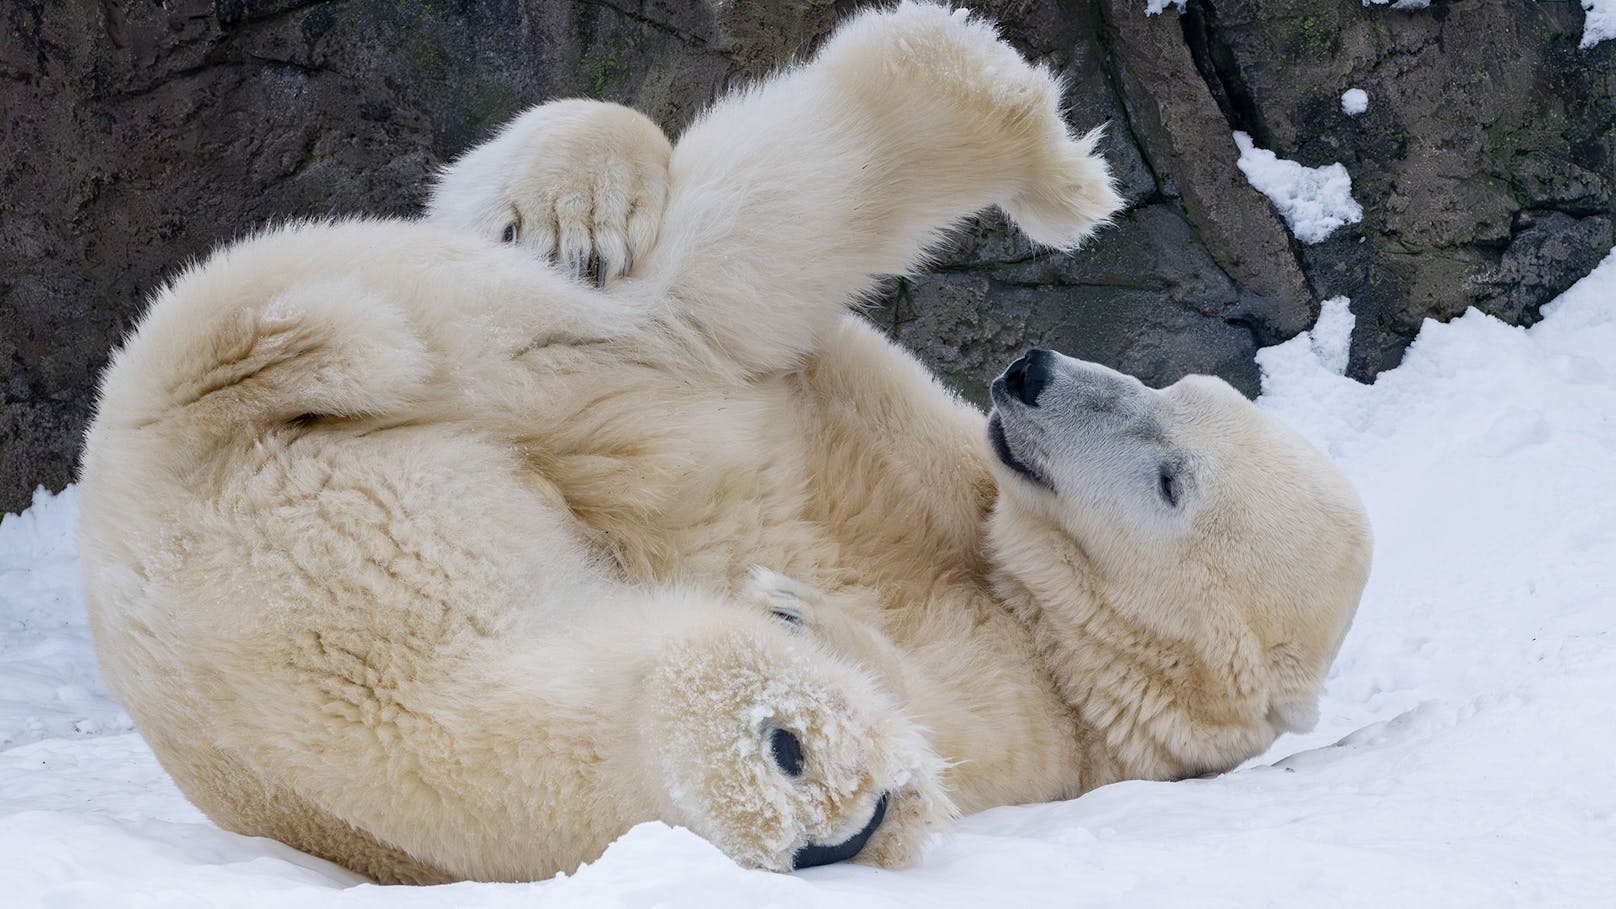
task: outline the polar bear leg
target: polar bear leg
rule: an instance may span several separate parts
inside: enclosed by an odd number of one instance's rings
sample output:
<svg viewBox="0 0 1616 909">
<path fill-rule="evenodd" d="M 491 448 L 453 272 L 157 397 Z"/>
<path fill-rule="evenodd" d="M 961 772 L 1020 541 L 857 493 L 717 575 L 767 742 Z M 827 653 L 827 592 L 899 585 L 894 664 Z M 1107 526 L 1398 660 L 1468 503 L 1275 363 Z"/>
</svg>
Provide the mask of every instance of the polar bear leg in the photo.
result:
<svg viewBox="0 0 1616 909">
<path fill-rule="evenodd" d="M 906 704 L 912 703 L 911 695 L 916 686 L 929 687 L 926 681 L 915 678 L 913 663 L 879 627 L 881 607 L 868 588 L 844 589 L 833 596 L 761 566 L 753 566 L 747 581 L 736 596 L 739 603 L 761 611 L 800 634 L 811 636 L 841 658 L 850 659 L 872 672 L 884 687 Z"/>
<path fill-rule="evenodd" d="M 248 834 L 267 834 L 374 875 L 376 843 L 396 850 L 433 879 L 528 880 L 545 878 L 593 859 L 633 824 L 654 820 L 690 827 L 743 865 L 789 871 L 808 848 L 839 845 L 863 833 L 870 839 L 857 860 L 891 866 L 916 857 L 930 828 L 953 813 L 941 783 L 942 765 L 911 721 L 864 673 L 762 616 L 739 618 L 734 606 L 657 593 L 634 605 L 602 603 L 604 618 L 547 641 L 495 639 L 418 661 L 406 680 L 390 681 L 391 667 L 328 629 L 275 629 L 314 645 L 267 667 L 257 652 L 245 655 L 259 669 L 230 678 L 238 693 L 216 715 L 224 748 L 273 790 L 287 793 L 273 804 L 315 806 L 356 831 L 351 840 L 332 842 L 317 818 L 241 817 L 242 798 L 226 796 L 221 824 Z M 215 652 L 222 667 L 234 664 L 231 654 Z"/>
<path fill-rule="evenodd" d="M 634 292 L 669 302 L 669 320 L 747 372 L 794 367 L 835 325 L 840 314 L 881 275 L 902 273 L 920 264 L 925 250 L 960 219 L 997 203 L 1038 243 L 1064 248 L 1076 245 L 1120 205 L 1104 161 L 1094 153 L 1094 136 L 1074 136 L 1061 116 L 1059 85 L 1053 75 L 1021 58 L 988 24 L 965 13 L 910 2 L 892 10 L 860 14 L 841 27 L 812 61 L 718 102 L 679 140 L 670 165 L 671 191 L 658 242 L 637 272 L 644 282 Z"/>
</svg>

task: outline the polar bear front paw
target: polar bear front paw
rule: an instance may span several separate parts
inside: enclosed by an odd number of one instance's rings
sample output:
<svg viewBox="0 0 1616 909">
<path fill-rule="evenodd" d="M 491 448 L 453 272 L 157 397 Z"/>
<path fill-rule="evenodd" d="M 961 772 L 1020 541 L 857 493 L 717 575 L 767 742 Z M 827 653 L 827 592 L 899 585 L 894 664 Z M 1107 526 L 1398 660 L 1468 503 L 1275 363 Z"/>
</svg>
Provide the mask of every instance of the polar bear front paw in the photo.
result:
<svg viewBox="0 0 1616 909">
<path fill-rule="evenodd" d="M 652 699 L 646 734 L 678 817 L 743 865 L 781 871 L 847 859 L 885 866 L 901 865 L 916 857 L 931 827 L 951 816 L 953 810 L 940 782 L 942 765 L 911 721 L 862 672 L 832 657 L 809 638 L 789 634 L 775 625 L 743 627 L 672 648 L 650 682 Z"/>
<path fill-rule="evenodd" d="M 426 212 L 426 220 L 525 247 L 577 276 L 603 286 L 626 274 L 654 245 L 666 202 L 671 144 L 659 127 L 645 116 L 620 104 L 577 99 L 549 103 L 529 110 L 445 170 L 434 187 Z"/>
</svg>

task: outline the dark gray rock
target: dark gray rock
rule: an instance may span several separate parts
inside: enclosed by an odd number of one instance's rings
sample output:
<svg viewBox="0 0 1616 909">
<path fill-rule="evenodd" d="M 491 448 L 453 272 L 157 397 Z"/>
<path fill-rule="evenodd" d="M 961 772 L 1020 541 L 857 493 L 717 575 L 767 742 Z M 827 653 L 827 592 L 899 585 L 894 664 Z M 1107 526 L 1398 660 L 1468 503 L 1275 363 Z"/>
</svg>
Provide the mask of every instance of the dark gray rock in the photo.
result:
<svg viewBox="0 0 1616 909">
<path fill-rule="evenodd" d="M 1251 353 L 1308 327 L 1322 297 L 1348 294 L 1359 317 L 1350 371 L 1364 379 L 1395 363 L 1425 317 L 1449 318 L 1472 306 L 1522 324 L 1610 250 L 1616 204 L 1616 42 L 1578 51 L 1583 14 L 1577 3 L 1474 0 L 1405 13 L 1336 0 L 1192 0 L 1187 15 L 1143 16 L 1144 0 L 994 0 L 969 4 L 999 19 L 1012 42 L 1066 76 L 1073 122 L 1107 129 L 1103 145 L 1133 208 L 1076 257 L 1035 252 L 992 217 L 956 238 L 932 275 L 894 285 L 872 315 L 971 395 L 1019 349 L 1036 343 L 1105 362 L 1161 384 L 1190 371 L 1215 371 L 1251 392 L 1258 381 Z M 577 94 L 632 102 L 677 132 L 716 91 L 811 49 L 855 3 L 839 0 L 501 0 L 449 3 L 432 0 L 171 0 L 167 4 L 13 1 L 0 34 L 0 512 L 26 507 L 33 486 L 69 483 L 99 368 L 138 314 L 143 295 L 190 258 L 273 218 L 414 211 L 430 171 L 529 103 Z M 1231 130 L 1246 129 L 1262 146 L 1310 165 L 1345 162 L 1366 218 L 1317 246 L 1300 246 L 1236 169 Z M 1354 85 L 1370 93 L 1370 111 L 1355 119 L 1340 112 L 1339 94 Z"/>
<path fill-rule="evenodd" d="M 1193 6 L 1204 27 L 1208 73 L 1232 126 L 1251 133 L 1260 145 L 1310 165 L 1344 161 L 1365 219 L 1316 247 L 1301 250 L 1301 262 L 1318 297 L 1348 295 L 1358 316 L 1350 372 L 1364 379 L 1395 363 L 1425 317 L 1449 319 L 1472 305 L 1511 321 L 1534 321 L 1538 310 L 1611 250 L 1609 226 L 1616 186 L 1616 41 L 1579 51 L 1583 14 L 1576 2 L 1438 1 L 1426 10 L 1404 12 L 1352 3 L 1300 3 L 1281 0 L 1218 0 Z M 1368 92 L 1369 109 L 1355 118 L 1340 111 L 1339 94 L 1351 86 Z"/>
</svg>

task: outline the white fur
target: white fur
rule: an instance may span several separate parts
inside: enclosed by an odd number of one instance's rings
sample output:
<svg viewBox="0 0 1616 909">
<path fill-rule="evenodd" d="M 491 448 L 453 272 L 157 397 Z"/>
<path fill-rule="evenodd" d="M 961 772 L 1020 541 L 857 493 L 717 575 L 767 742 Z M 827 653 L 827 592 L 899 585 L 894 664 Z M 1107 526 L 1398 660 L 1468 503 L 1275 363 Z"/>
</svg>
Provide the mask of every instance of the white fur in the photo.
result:
<svg viewBox="0 0 1616 909">
<path fill-rule="evenodd" d="M 555 260 L 575 275 L 607 284 L 629 271 L 635 261 L 653 245 L 667 194 L 666 175 L 671 146 L 659 128 L 642 115 L 619 105 L 572 98 L 534 108 L 504 126 L 492 140 L 474 148 L 441 174 L 427 203 L 425 220 L 492 240 L 508 240 Z"/>
<path fill-rule="evenodd" d="M 1321 457 L 1243 455 L 1273 437 L 1265 417 L 1236 396 L 1180 411 L 1187 444 L 1227 464 L 1240 538 L 1189 546 L 1193 573 L 1149 553 L 1149 571 L 1098 571 L 1066 490 L 1052 500 L 991 463 L 981 415 L 943 391 L 917 363 L 845 310 L 882 274 L 912 268 L 942 231 L 968 213 L 998 203 L 1041 241 L 1072 246 L 1118 205 L 1103 163 L 1061 121 L 1054 79 L 1022 61 L 981 21 L 908 4 L 850 20 L 811 62 L 721 101 L 676 146 L 656 242 L 636 247 L 624 277 L 598 292 L 490 239 L 505 211 L 544 211 L 580 159 L 516 191 L 498 179 L 551 139 L 511 129 L 445 174 L 432 210 L 482 234 L 386 221 L 296 225 L 224 250 L 165 289 L 108 371 L 85 455 L 82 549 L 97 648 L 108 680 L 185 792 L 223 826 L 288 842 L 384 880 L 530 879 L 573 868 L 638 820 L 687 824 L 748 865 L 781 869 L 804 842 L 833 842 L 860 828 L 883 792 L 892 807 L 860 861 L 901 864 L 952 809 L 1063 797 L 1126 776 L 1172 777 L 1233 765 L 1306 711 L 1361 589 L 1368 540 L 1360 509 Z M 776 727 L 800 736 L 808 767 L 800 780 L 779 772 L 764 743 Z M 652 184 L 665 139 L 634 146 L 609 129 L 604 141 Z M 1272 561 L 1338 550 L 1340 562 L 1271 573 Z M 570 143 L 587 165 L 589 128 L 572 119 Z"/>
</svg>

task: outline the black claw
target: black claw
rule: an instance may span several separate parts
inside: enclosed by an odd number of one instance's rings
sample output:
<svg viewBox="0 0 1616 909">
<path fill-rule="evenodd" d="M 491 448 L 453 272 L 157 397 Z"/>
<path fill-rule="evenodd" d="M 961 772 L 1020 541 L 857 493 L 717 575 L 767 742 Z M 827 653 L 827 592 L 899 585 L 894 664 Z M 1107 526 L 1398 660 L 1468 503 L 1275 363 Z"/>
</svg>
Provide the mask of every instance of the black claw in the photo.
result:
<svg viewBox="0 0 1616 909">
<path fill-rule="evenodd" d="M 785 729 L 777 728 L 770 734 L 770 747 L 773 758 L 783 773 L 791 777 L 801 776 L 804 764 L 804 757 L 800 740 L 792 733 Z"/>
<path fill-rule="evenodd" d="M 792 861 L 793 869 L 800 869 L 837 863 L 851 859 L 861 851 L 883 820 L 887 806 L 887 796 L 883 795 L 877 803 L 870 820 L 861 831 L 841 843 L 827 846 L 811 844 L 800 849 L 794 854 Z"/>
</svg>

